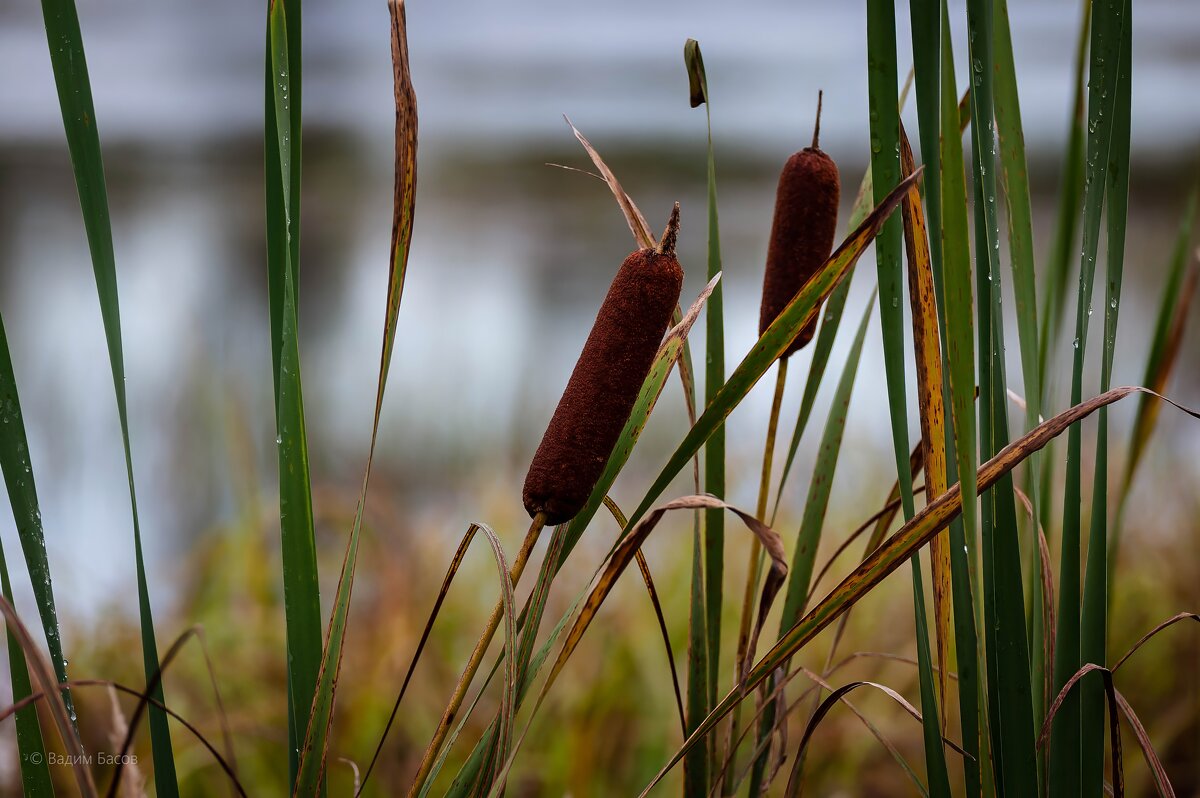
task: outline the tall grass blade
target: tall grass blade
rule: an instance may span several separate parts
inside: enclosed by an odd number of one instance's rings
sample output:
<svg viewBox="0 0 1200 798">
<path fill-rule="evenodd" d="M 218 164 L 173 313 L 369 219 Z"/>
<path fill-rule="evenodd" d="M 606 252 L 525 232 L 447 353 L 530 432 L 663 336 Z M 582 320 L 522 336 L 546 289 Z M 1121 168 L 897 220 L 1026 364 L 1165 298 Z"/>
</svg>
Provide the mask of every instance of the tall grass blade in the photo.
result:
<svg viewBox="0 0 1200 798">
<path fill-rule="evenodd" d="M 875 298 L 872 292 L 846 358 L 841 376 L 835 390 L 817 454 L 794 550 L 780 623 L 781 633 L 792 626 L 804 611 L 827 512 L 833 482 L 842 446 L 850 402 Z"/>
<path fill-rule="evenodd" d="M 300 151 L 299 80 L 299 3 L 294 0 L 273 0 L 268 7 L 266 145 L 266 185 L 269 293 L 271 316 L 279 473 L 280 519 L 288 673 L 289 762 L 292 784 L 297 783 L 305 720 L 311 709 L 320 666 L 321 616 L 304 411 L 300 374 L 297 330 Z M 290 23 L 284 6 L 295 2 Z"/>
<path fill-rule="evenodd" d="M 15 719 L 17 750 L 19 756 L 22 788 L 24 796 L 46 796 L 54 793 L 36 708 L 34 703 L 17 710 Z M 33 694 L 30 676 L 24 652 L 14 630 L 10 627 L 7 632 L 7 643 L 10 680 L 14 705 Z M 9 574 L 2 546 L 0 546 L 0 589 L 6 602 L 14 604 Z"/>
<path fill-rule="evenodd" d="M 1029 667 L 1027 628 L 1013 480 L 1006 474 L 992 490 L 982 494 L 983 594 L 990 730 L 998 795 L 1034 795 L 1038 788 L 1031 677 Z M 977 271 L 981 457 L 991 457 L 1009 443 L 1007 386 L 1002 306 L 1002 276 L 999 260 L 999 224 L 995 198 L 997 193 L 993 85 L 996 70 L 992 53 L 994 17 L 991 0 L 967 0 L 968 41 L 972 80 L 972 133 Z"/>
<path fill-rule="evenodd" d="M 1088 87 L 1088 127 L 1084 183 L 1083 238 L 1073 354 L 1071 400 L 1076 405 L 1083 394 L 1083 369 L 1091 311 L 1093 283 L 1105 196 L 1118 92 L 1118 77 L 1127 4 L 1125 0 L 1098 0 L 1093 9 Z M 1060 689 L 1083 666 L 1081 646 L 1080 543 L 1082 430 L 1076 426 L 1068 434 L 1060 567 L 1054 674 L 1055 688 Z M 1048 772 L 1050 794 L 1076 794 L 1082 789 L 1081 706 L 1078 691 L 1069 694 L 1054 724 L 1049 753 Z"/>
<path fill-rule="evenodd" d="M 977 520 L 975 379 L 973 295 L 964 160 L 961 131 L 955 123 L 962 117 L 955 81 L 953 54 L 946 3 L 940 3 L 941 27 L 939 177 L 941 224 L 940 244 L 930 250 L 941 252 L 942 288 L 939 307 L 944 329 L 945 374 L 952 412 L 947 420 L 947 482 L 957 477 L 964 497 L 961 518 L 950 524 L 951 585 L 954 596 L 954 615 L 958 672 L 960 676 L 959 711 L 964 745 L 974 758 L 963 769 L 967 795 L 979 795 L 983 787 L 979 768 L 984 759 L 981 755 L 980 735 L 987 717 L 980 712 L 982 653 L 977 631 L 981 620 L 979 612 L 982 586 L 977 573 Z M 968 89 L 966 109 L 975 92 Z"/>
<path fill-rule="evenodd" d="M 975 382 L 973 294 L 968 230 L 965 167 L 961 135 L 955 122 L 959 114 L 952 50 L 945 3 L 943 2 L 941 81 L 940 193 L 942 218 L 940 250 L 942 254 L 944 290 L 942 305 L 947 333 L 947 371 L 950 390 L 957 470 L 962 477 L 964 494 L 969 498 L 964 502 L 963 519 L 968 543 L 972 546 L 977 526 L 974 496 L 977 492 L 974 477 L 976 466 Z"/>
<path fill-rule="evenodd" d="M 317 680 L 316 689 L 308 719 L 296 788 L 296 795 L 306 796 L 318 791 L 327 756 L 328 736 L 332 723 L 335 696 L 353 588 L 362 519 L 378 433 L 381 410 L 393 348 L 411 241 L 415 203 L 417 128 L 416 100 L 409 69 L 404 0 L 389 3 L 391 18 L 391 42 L 396 110 L 393 220 L 388 266 L 389 275 L 381 356 L 369 451 L 356 511 L 338 584 Z M 502 723 L 505 733 L 512 730 Z M 506 577 L 505 586 L 511 590 Z"/>
<path fill-rule="evenodd" d="M 1003 182 L 1009 249 L 1026 406 L 1026 429 L 1037 425 L 1041 410 L 1041 387 L 1038 363 L 1038 327 L 1032 214 L 1027 161 L 1007 0 L 993 0 L 994 75 L 993 88 L 994 112 L 999 143 L 999 160 Z M 1030 461 L 1030 472 L 1037 471 L 1038 457 Z"/>
<path fill-rule="evenodd" d="M 1025 430 L 1034 427 L 1040 419 L 1042 396 L 1032 214 L 1026 153 L 1007 0 L 993 0 L 993 37 L 995 65 L 994 110 L 1000 147 L 999 154 L 1006 213 L 1009 255 L 1011 264 L 1025 402 Z M 1053 602 L 1054 596 L 1044 596 L 1039 576 L 1037 549 L 1033 547 L 1030 559 L 1030 590 L 1029 625 L 1032 650 L 1038 650 L 1045 631 L 1041 626 L 1042 610 L 1046 601 Z M 1032 521 L 1035 532 L 1037 527 L 1039 498 L 1038 491 L 1042 459 L 1040 454 L 1032 457 L 1025 469 L 1024 486 L 1032 506 Z M 1040 719 L 1043 699 L 1040 689 L 1034 691 L 1034 717 Z"/>
<path fill-rule="evenodd" d="M 1113 123 L 1106 186 L 1106 289 L 1104 301 L 1104 334 L 1101 364 L 1101 391 L 1111 387 L 1114 352 L 1122 283 L 1128 201 L 1131 114 L 1132 8 L 1127 5 L 1121 40 Z M 1108 514 L 1109 506 L 1108 465 L 1108 412 L 1103 409 L 1099 412 L 1088 548 L 1086 558 L 1081 614 L 1080 651 L 1083 663 L 1107 663 Z M 1087 678 L 1079 686 L 1082 729 L 1082 781 L 1085 794 L 1096 794 L 1104 788 L 1104 726 L 1105 698 L 1102 685 L 1097 678 Z"/>
<path fill-rule="evenodd" d="M 681 728 L 686 738 L 687 732 L 687 710 L 685 710 L 683 696 L 679 682 L 674 651 L 664 613 L 656 586 L 648 562 L 640 549 L 634 556 L 650 600 L 664 645 L 676 700 Z M 610 497 L 606 497 L 605 505 L 616 522 L 618 531 L 623 530 L 627 522 L 627 517 Z M 693 603 L 691 609 L 700 611 L 701 624 L 703 621 L 703 604 Z M 693 579 L 701 564 L 698 558 L 693 560 Z M 703 597 L 703 592 L 692 596 L 693 602 Z M 530 646 L 535 638 L 529 636 Z M 702 585 L 702 571 L 699 578 Z M 703 634 L 697 640 L 704 640 Z M 699 646 L 700 651 L 704 650 L 704 646 Z M 524 658 L 528 661 L 528 655 Z"/>
<path fill-rule="evenodd" d="M 720 666 L 721 616 L 723 604 L 724 556 L 724 514 L 719 510 L 711 509 L 704 512 L 703 557 L 698 548 L 695 557 L 697 567 L 693 585 L 703 586 L 702 602 L 693 596 L 691 638 L 689 645 L 688 719 L 700 720 L 716 700 Z M 702 52 L 696 39 L 688 39 L 685 44 L 684 59 L 689 81 L 691 107 L 704 105 L 707 136 L 707 276 L 711 281 L 722 269 L 714 148 L 712 136 L 710 98 Z M 722 288 L 718 285 L 709 299 L 706 321 L 704 404 L 711 402 L 725 378 L 723 308 Z M 725 498 L 725 432 L 722 428 L 710 438 L 704 449 L 704 491 L 719 498 Z M 685 795 L 704 796 L 710 781 L 710 752 L 707 747 L 697 750 L 686 764 Z M 705 642 L 699 645 L 700 633 Z"/>
<path fill-rule="evenodd" d="M 790 627 L 802 613 L 809 594 L 817 551 L 819 547 L 834 477 L 842 445 L 850 401 L 875 298 L 873 291 L 865 309 L 834 394 L 815 463 L 791 564 L 781 619 L 781 632 Z M 749 795 L 759 795 L 769 758 L 770 750 L 769 744 L 755 761 L 751 772 Z M 762 746 L 777 727 L 773 701 L 763 714 L 759 726 L 757 746 Z M 777 679 L 774 675 L 767 693 L 771 693 Z"/>
<path fill-rule="evenodd" d="M 938 316 L 933 279 L 931 251 L 919 190 L 913 188 L 902 206 L 916 364 L 918 401 L 926 477 L 927 499 L 934 499 L 948 488 L 946 455 L 944 444 L 946 439 L 943 361 L 939 339 Z M 938 700 L 941 705 L 945 704 L 950 642 L 951 606 L 951 569 L 948 532 L 944 532 L 934 539 L 930 546 L 938 653 L 939 682 Z M 911 146 L 902 126 L 901 131 L 902 174 L 910 174 L 916 169 Z"/>
<path fill-rule="evenodd" d="M 106 187 L 96 119 L 79 22 L 74 0 L 42 0 L 42 8 L 53 71 L 95 276 L 117 403 L 131 504 L 144 673 L 148 683 L 158 666 L 158 656 L 145 571 L 130 442 L 116 269 Z M 178 791 L 169 729 L 165 713 L 153 707 L 150 719 L 155 785 L 160 796 L 176 795 Z M 161 685 L 156 688 L 154 698 L 163 702 Z"/>
<path fill-rule="evenodd" d="M 1138 717 L 1121 693 L 1114 688 L 1115 699 L 1121 713 L 1133 729 L 1140 748 L 1154 779 L 1156 788 L 1161 798 L 1175 798 L 1176 794 L 1165 768 L 1155 750 L 1149 735 Z"/>
<path fill-rule="evenodd" d="M 1037 310 L 1034 247 L 1028 170 L 1007 0 L 993 0 L 993 39 L 995 64 L 994 109 L 1000 148 L 1000 164 L 1004 192 L 1009 246 L 1025 398 L 1025 430 L 1034 427 L 1040 418 L 1042 397 L 1040 349 Z M 1030 559 L 1031 602 L 1028 619 L 1033 652 L 1039 652 L 1045 632 L 1041 625 L 1044 603 L 1055 598 L 1043 594 L 1036 546 Z M 1038 489 L 1042 458 L 1038 455 L 1031 458 L 1025 470 L 1025 489 L 1032 506 L 1032 523 L 1036 534 L 1038 523 Z M 1041 717 L 1044 700 L 1041 689 L 1036 689 L 1033 696 L 1033 712 L 1036 719 Z M 1033 653 L 1032 672 L 1042 672 L 1040 654 Z"/>
<path fill-rule="evenodd" d="M 1038 368 L 1044 403 L 1050 401 L 1054 386 L 1049 368 L 1051 364 L 1050 349 L 1058 339 L 1066 304 L 1067 283 L 1072 270 L 1072 257 L 1076 246 L 1082 201 L 1085 136 L 1085 79 L 1091 19 L 1092 0 L 1082 0 L 1080 21 L 1073 77 L 1073 98 L 1066 150 L 1063 159 L 1059 206 L 1053 242 L 1044 270 Z M 1037 510 L 1041 527 L 1050 527 L 1053 513 L 1051 485 L 1054 474 L 1050 464 L 1056 462 L 1051 445 L 1042 459 L 1044 466 L 1038 475 L 1042 504 Z M 1044 596 L 1034 588 L 1030 611 L 1031 638 L 1049 640 L 1057 630 L 1039 628 L 1045 613 L 1038 610 Z M 1045 645 L 1033 645 L 1031 649 L 1031 667 L 1034 672 L 1052 673 L 1052 663 L 1044 660 Z M 1052 695 L 1050 689 L 1034 692 L 1034 715 L 1040 721 L 1044 716 L 1046 704 Z M 1043 748 L 1039 753 L 1039 768 L 1044 773 L 1046 753 Z"/>
<path fill-rule="evenodd" d="M 739 685 L 725 696 L 640 794 L 644 797 L 682 758 L 690 748 L 698 743 L 746 694 L 764 681 L 778 668 L 917 552 L 963 510 L 962 494 L 957 484 L 927 505 L 862 563 L 782 637 L 753 667 Z M 1136 393 L 1143 393 L 1159 397 L 1199 421 L 1200 411 L 1188 408 L 1140 386 L 1126 386 L 1113 389 L 1070 408 L 1048 419 L 1007 446 L 981 466 L 976 476 L 976 484 L 985 492 L 1007 475 L 1030 455 L 1100 408 Z"/>
<path fill-rule="evenodd" d="M 59 683 L 67 682 L 66 663 L 63 651 L 39 505 L 22 411 L 4 325 L 0 317 L 0 422 L 0 463 L 14 520 L 22 548 L 50 657 Z M 36 785 L 50 784 L 36 711 L 31 708 L 18 714 L 16 723 L 23 783 L 27 794 L 37 794 Z M 9 643 L 10 670 L 15 701 L 29 694 L 30 684 L 24 655 L 10 632 Z M 7 566 L 0 561 L 5 597 L 12 603 Z M 74 710 L 70 690 L 63 690 L 63 699 L 74 724 Z M 41 752 L 41 764 L 27 755 L 35 751 Z"/>
<path fill-rule="evenodd" d="M 906 519 L 913 514 L 912 487 L 907 466 L 909 447 L 906 405 L 901 250 L 901 224 L 899 218 L 884 221 L 876 242 L 876 250 L 881 328 L 883 336 L 884 362 L 895 460 Z M 870 119 L 871 163 L 874 199 L 878 205 L 900 179 L 899 114 L 895 100 L 898 82 L 895 18 L 895 4 L 890 0 L 867 0 L 868 80 Z"/>
<path fill-rule="evenodd" d="M 910 7 L 918 132 L 922 161 L 932 176 L 940 173 L 941 98 L 940 94 L 941 46 L 941 4 L 935 0 L 912 0 Z M 941 230 L 941 188 L 939 180 L 930 180 L 924 187 L 925 207 L 930 229 Z M 935 236 L 929 242 L 931 265 L 939 310 L 943 294 L 941 245 L 940 236 Z M 939 313 L 939 320 L 944 338 L 944 321 Z"/>
<path fill-rule="evenodd" d="M 902 204 L 902 209 L 916 365 L 918 402 L 926 478 L 926 500 L 942 495 L 947 487 L 945 410 L 943 388 L 942 358 L 939 342 L 938 315 L 932 274 L 930 250 L 919 188 L 913 186 Z M 935 689 L 920 555 L 913 556 L 911 563 L 920 691 L 923 710 L 922 722 L 930 793 L 936 796 L 950 796 L 949 776 L 940 737 L 945 728 L 945 703 L 950 644 L 951 598 L 951 569 L 948 532 L 943 531 L 930 543 L 937 652 L 938 683 Z M 902 125 L 900 131 L 902 174 L 911 174 L 915 169 L 914 156 Z"/>
<path fill-rule="evenodd" d="M 1068 280 L 1072 270 L 1072 259 L 1077 243 L 1083 196 L 1086 108 L 1086 75 L 1093 0 L 1081 0 L 1081 19 L 1076 47 L 1072 102 L 1067 147 L 1062 160 L 1063 165 L 1058 213 L 1054 236 L 1044 276 L 1040 342 L 1039 375 L 1044 394 L 1048 392 L 1050 349 L 1058 338 L 1066 305 Z"/>
</svg>

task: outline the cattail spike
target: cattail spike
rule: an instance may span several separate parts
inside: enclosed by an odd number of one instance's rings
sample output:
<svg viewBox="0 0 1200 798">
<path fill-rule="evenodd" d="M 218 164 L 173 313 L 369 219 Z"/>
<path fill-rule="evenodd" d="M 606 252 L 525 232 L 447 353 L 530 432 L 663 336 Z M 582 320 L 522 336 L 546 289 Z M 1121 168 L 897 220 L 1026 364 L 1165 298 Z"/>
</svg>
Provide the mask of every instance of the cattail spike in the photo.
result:
<svg viewBox="0 0 1200 798">
<path fill-rule="evenodd" d="M 532 518 L 543 512 L 547 525 L 562 524 L 575 516 L 587 501 L 604 469 L 633 408 L 679 300 L 684 274 L 674 254 L 680 207 L 676 204 L 661 245 L 632 252 L 624 261 L 609 288 L 581 354 L 529 468 L 523 490 L 523 503 Z"/>
<path fill-rule="evenodd" d="M 819 92 L 812 145 L 795 153 L 787 160 L 780 174 L 765 273 L 759 325 L 760 337 L 801 289 L 820 269 L 832 252 L 837 222 L 837 213 L 840 196 L 840 181 L 836 163 L 818 147 L 823 92 Z M 815 317 L 802 327 L 782 356 L 787 357 L 804 346 L 812 339 L 817 323 Z"/>
<path fill-rule="evenodd" d="M 674 255 L 680 223 L 680 207 L 678 202 L 676 202 L 671 213 L 668 223 L 663 233 L 656 251 L 662 255 Z"/>
<path fill-rule="evenodd" d="M 818 95 L 818 103 L 813 135 L 811 149 L 819 149 L 819 134 L 823 95 L 823 90 L 819 90 Z"/>
</svg>

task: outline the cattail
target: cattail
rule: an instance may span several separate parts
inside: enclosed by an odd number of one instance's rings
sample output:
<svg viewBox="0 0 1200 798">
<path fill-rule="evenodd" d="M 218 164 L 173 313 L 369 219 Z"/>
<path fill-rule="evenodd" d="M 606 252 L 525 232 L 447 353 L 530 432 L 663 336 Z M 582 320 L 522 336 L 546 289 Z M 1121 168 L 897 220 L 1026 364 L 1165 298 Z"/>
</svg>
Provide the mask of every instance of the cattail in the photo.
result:
<svg viewBox="0 0 1200 798">
<path fill-rule="evenodd" d="M 624 260 L 610 287 L 576 365 L 531 464 L 524 484 L 523 503 L 531 517 L 544 512 L 547 525 L 567 522 L 580 511 L 595 486 L 630 414 L 679 300 L 684 275 L 674 252 L 679 222 L 679 207 L 677 203 L 658 247 L 636 250 Z"/>
<path fill-rule="evenodd" d="M 781 172 L 766 266 L 760 311 L 759 334 L 763 333 L 828 258 L 832 251 L 836 229 L 840 191 L 838 170 L 833 160 L 818 147 L 821 101 L 819 92 L 817 115 L 811 146 L 791 155 Z M 816 326 L 815 316 L 800 332 L 782 356 L 787 357 L 804 346 L 812 339 Z"/>
</svg>

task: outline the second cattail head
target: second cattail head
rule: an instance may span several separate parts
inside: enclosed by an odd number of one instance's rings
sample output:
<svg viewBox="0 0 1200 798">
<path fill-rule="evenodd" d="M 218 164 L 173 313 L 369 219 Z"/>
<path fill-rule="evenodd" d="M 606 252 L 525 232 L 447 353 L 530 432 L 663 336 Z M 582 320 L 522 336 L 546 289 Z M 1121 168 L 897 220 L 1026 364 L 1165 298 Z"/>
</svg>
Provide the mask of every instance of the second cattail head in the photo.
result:
<svg viewBox="0 0 1200 798">
<path fill-rule="evenodd" d="M 816 122 L 811 146 L 793 154 L 785 164 L 780 175 L 766 266 L 760 310 L 759 335 L 763 333 L 830 256 L 835 238 L 840 191 L 839 173 L 835 162 L 819 148 L 819 133 L 821 98 L 819 94 Z M 804 346 L 812 339 L 816 326 L 815 317 L 800 332 L 782 356 L 787 357 Z"/>
<path fill-rule="evenodd" d="M 678 203 L 657 248 L 642 248 L 630 254 L 620 267 L 601 306 L 581 354 L 529 468 L 523 490 L 523 503 L 532 518 L 541 512 L 547 524 L 569 522 L 583 507 L 595 486 L 632 411 L 677 304 L 682 288 L 683 272 L 674 252 L 679 223 Z"/>
</svg>

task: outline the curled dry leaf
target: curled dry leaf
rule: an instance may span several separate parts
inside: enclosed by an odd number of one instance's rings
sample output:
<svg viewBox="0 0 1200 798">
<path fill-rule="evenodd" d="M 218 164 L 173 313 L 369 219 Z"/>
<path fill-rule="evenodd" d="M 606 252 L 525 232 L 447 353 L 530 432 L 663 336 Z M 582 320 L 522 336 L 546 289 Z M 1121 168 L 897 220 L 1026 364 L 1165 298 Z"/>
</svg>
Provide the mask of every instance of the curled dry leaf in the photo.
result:
<svg viewBox="0 0 1200 798">
<path fill-rule="evenodd" d="M 585 602 L 548 677 L 547 688 L 557 675 L 578 644 L 603 602 L 646 539 L 669 510 L 728 509 L 739 517 L 756 537 L 770 557 L 771 563 L 762 588 L 755 637 L 762 625 L 773 601 L 786 578 L 787 564 L 782 540 L 778 533 L 748 513 L 710 495 L 700 494 L 678 498 L 650 511 L 620 543 L 610 557 L 607 565 Z"/>
</svg>

